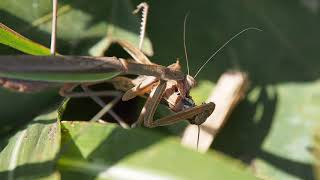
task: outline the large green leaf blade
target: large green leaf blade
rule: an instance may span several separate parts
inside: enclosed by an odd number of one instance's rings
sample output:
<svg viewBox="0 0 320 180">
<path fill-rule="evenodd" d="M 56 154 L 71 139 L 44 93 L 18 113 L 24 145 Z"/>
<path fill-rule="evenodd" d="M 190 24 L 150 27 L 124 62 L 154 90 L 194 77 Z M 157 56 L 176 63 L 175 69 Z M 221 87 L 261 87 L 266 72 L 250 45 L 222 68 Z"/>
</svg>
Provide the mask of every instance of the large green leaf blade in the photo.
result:
<svg viewBox="0 0 320 180">
<path fill-rule="evenodd" d="M 13 30 L 1 23 L 0 24 L 0 43 L 4 44 L 11 47 L 28 54 L 35 55 L 50 55 L 50 50 L 47 48 L 37 43 L 36 43 L 29 39 L 19 34 Z"/>
<path fill-rule="evenodd" d="M 60 131 L 60 123 L 56 120 L 57 116 L 57 112 L 55 112 L 39 116 L 32 121 L 25 127 L 18 131 L 13 136 L 6 138 L 2 138 L 1 142 L 0 165 L 0 175 L 1 179 L 15 179 L 22 178 L 26 179 L 43 178 L 47 177 L 55 179 L 57 176 L 55 168 L 55 160 L 60 148 L 60 140 L 61 136 Z"/>
<path fill-rule="evenodd" d="M 231 119 L 232 120 L 240 115 L 244 116 L 243 110 L 250 107 L 256 110 L 251 112 L 253 117 L 250 123 L 245 119 L 226 125 L 223 132 L 215 142 L 214 147 L 236 157 L 243 156 L 250 160 L 251 165 L 254 169 L 257 176 L 263 178 L 288 179 L 314 179 L 312 166 L 315 160 L 310 149 L 313 145 L 313 132 L 319 121 L 320 115 L 318 110 L 320 82 L 313 82 L 311 83 L 290 83 L 274 86 L 270 86 L 266 89 L 260 88 L 256 88 L 249 93 L 249 97 L 235 113 Z M 235 139 L 231 142 L 226 142 L 226 140 L 231 138 Z M 250 140 L 252 136 L 256 136 L 255 141 Z M 247 147 L 242 145 L 247 143 Z"/>
<path fill-rule="evenodd" d="M 137 179 L 145 177 L 183 179 L 256 179 L 239 162 L 231 160 L 219 154 L 215 153 L 201 154 L 185 148 L 181 146 L 178 139 L 146 129 L 135 129 L 127 130 L 108 124 L 104 124 L 80 122 L 63 122 L 63 127 L 62 146 L 66 151 L 59 160 L 59 167 L 62 177 L 74 178 L 78 177 L 95 177 L 98 179 L 112 179 L 131 178 L 137 177 Z"/>
<path fill-rule="evenodd" d="M 105 81 L 110 79 L 120 74 L 120 72 L 115 72 L 95 73 L 44 73 L 46 72 L 40 73 L 32 73 L 4 72 L 0 72 L 0 76 L 3 77 L 15 79 L 37 81 L 49 82 L 62 83 L 79 83 L 98 82 Z"/>
</svg>

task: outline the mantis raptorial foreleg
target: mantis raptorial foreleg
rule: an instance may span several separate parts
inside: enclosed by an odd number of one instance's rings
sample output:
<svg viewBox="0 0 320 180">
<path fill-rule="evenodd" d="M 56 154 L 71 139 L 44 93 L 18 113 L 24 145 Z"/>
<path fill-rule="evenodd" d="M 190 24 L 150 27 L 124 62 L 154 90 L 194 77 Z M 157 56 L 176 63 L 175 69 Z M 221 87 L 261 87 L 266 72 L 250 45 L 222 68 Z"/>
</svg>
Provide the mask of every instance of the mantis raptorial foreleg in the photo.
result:
<svg viewBox="0 0 320 180">
<path fill-rule="evenodd" d="M 138 83 L 139 84 L 130 89 L 126 91 L 122 98 L 123 101 L 126 101 L 132 99 L 137 96 L 141 96 L 150 91 L 151 91 L 152 87 L 152 85 L 156 83 L 159 79 L 155 77 L 151 76 L 148 77 L 144 76 L 140 79 L 142 79 L 142 81 Z M 140 80 L 138 77 L 136 80 Z"/>
<path fill-rule="evenodd" d="M 161 81 L 157 88 L 156 88 L 152 91 L 151 92 L 141 112 L 138 120 L 135 125 L 139 125 L 143 122 L 145 127 L 153 127 L 169 125 L 186 119 L 190 119 L 196 116 L 197 118 L 193 119 L 195 120 L 189 122 L 196 124 L 201 124 L 212 112 L 214 108 L 214 103 L 203 104 L 199 106 L 197 106 L 180 111 L 172 115 L 167 116 L 163 118 L 156 120 L 153 119 L 155 112 L 162 98 L 167 87 L 167 82 L 163 81 Z"/>
<path fill-rule="evenodd" d="M 154 112 L 155 114 L 156 109 L 160 102 L 162 96 L 164 92 L 166 87 L 166 83 L 162 81 L 161 81 L 157 88 L 151 91 L 151 92 L 141 111 L 140 115 L 137 121 L 133 126 L 136 126 L 142 124 L 143 122 L 145 126 L 151 125 L 151 123 L 150 122 L 146 122 L 153 118 Z"/>
<path fill-rule="evenodd" d="M 195 121 L 188 121 L 192 124 L 198 125 L 204 123 L 207 118 L 213 112 L 215 105 L 214 103 L 210 102 L 211 103 L 204 104 L 191 108 L 179 112 L 165 117 L 157 120 L 150 119 L 145 121 L 144 125 L 147 127 L 153 127 L 170 125 L 181 121 L 184 120 L 195 117 Z"/>
</svg>

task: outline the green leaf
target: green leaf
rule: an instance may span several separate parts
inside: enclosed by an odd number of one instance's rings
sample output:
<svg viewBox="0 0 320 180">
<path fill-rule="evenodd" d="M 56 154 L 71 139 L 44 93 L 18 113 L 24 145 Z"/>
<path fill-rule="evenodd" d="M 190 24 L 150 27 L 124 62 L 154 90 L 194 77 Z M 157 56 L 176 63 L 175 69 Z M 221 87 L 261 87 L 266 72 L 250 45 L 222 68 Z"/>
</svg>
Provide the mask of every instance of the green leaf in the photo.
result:
<svg viewBox="0 0 320 180">
<path fill-rule="evenodd" d="M 66 83 L 97 82 L 101 81 L 108 80 L 120 74 L 120 64 L 116 65 L 118 59 L 114 57 L 104 57 L 97 59 L 80 56 L 44 56 L 22 55 L 17 56 L 1 56 L 0 61 L 0 77 L 13 79 L 20 80 L 39 81 L 61 83 Z"/>
<path fill-rule="evenodd" d="M 99 82 L 103 81 L 108 80 L 120 74 L 120 72 L 92 73 L 26 73 L 20 72 L 22 73 L 16 72 L 0 72 L 0 76 L 3 77 L 22 80 L 42 81 L 47 82 L 69 83 L 79 83 L 84 82 L 82 83 L 95 82 Z"/>
<path fill-rule="evenodd" d="M 36 93 L 32 93 L 26 94 L 14 92 L 4 89 L 0 89 L 0 95 L 1 99 L 0 106 L 0 120 L 1 124 L 0 131 L 0 135 L 3 137 L 8 135 L 8 132 L 11 132 L 18 127 L 20 127 L 26 123 L 32 121 L 32 119 L 40 113 L 46 111 L 49 107 L 56 106 L 59 101 L 61 101 L 61 97 L 60 97 L 56 88 L 54 88 L 47 91 Z"/>
<path fill-rule="evenodd" d="M 18 178 L 29 179 L 43 178 L 54 179 L 57 177 L 55 166 L 55 159 L 58 154 L 60 147 L 60 140 L 61 136 L 60 131 L 60 123 L 56 120 L 57 116 L 56 112 L 51 113 L 39 116 L 32 121 L 26 126 L 17 131 L 11 136 L 1 139 L 0 168 L 0 178 L 3 179 L 20 179 Z"/>
<path fill-rule="evenodd" d="M 119 1 L 98 1 L 94 3 L 90 3 L 71 0 L 72 1 L 59 0 L 58 15 L 57 46 L 57 51 L 63 54 L 84 54 L 88 55 L 90 50 L 90 55 L 103 55 L 105 51 L 113 41 L 119 39 L 128 40 L 135 44 L 138 44 L 139 38 L 139 31 L 140 21 L 138 17 L 132 14 L 134 7 L 129 0 Z M 4 0 L 0 5 L 0 12 L 4 24 L 11 27 L 16 31 L 42 44 L 49 44 L 51 29 L 51 12 L 52 0 L 46 0 L 39 2 L 35 2 L 31 0 L 26 0 L 22 2 L 16 2 L 9 0 Z M 144 49 L 148 54 L 152 54 L 151 42 L 147 39 L 144 45 Z M 92 47 L 107 38 L 111 41 L 101 46 L 96 50 Z"/>
<path fill-rule="evenodd" d="M 1 23 L 0 24 L 0 43 L 4 44 L 21 51 L 28 54 L 35 55 L 50 55 L 50 49 L 47 48 L 24 37 L 8 27 Z"/>
<path fill-rule="evenodd" d="M 63 122 L 62 137 L 62 145 L 66 150 L 59 160 L 59 168 L 63 178 L 81 178 L 112 179 L 126 179 L 130 178 L 143 179 L 161 178 L 190 179 L 256 179 L 240 163 L 227 158 L 220 154 L 216 153 L 200 154 L 192 150 L 187 149 L 181 146 L 178 139 L 161 134 L 151 130 L 137 128 L 139 129 L 126 130 L 110 124 L 104 124 L 80 122 Z"/>
<path fill-rule="evenodd" d="M 312 165 L 315 160 L 310 150 L 313 145 L 313 132 L 319 121 L 320 115 L 318 111 L 318 105 L 320 105 L 320 95 L 318 90 L 320 86 L 319 82 L 311 83 L 291 83 L 274 86 L 270 86 L 266 88 L 256 88 L 250 92 L 248 98 L 237 110 L 232 116 L 230 122 L 234 123 L 227 124 L 223 132 L 215 142 L 214 147 L 227 153 L 235 157 L 244 157 L 243 161 L 249 161 L 254 168 L 256 175 L 261 178 L 292 179 L 300 178 L 305 179 L 313 179 L 313 174 Z M 237 117 L 247 116 L 248 117 L 236 121 Z M 225 141 L 233 137 L 232 143 Z M 251 136 L 255 136 L 253 141 Z M 249 108 L 251 112 L 247 111 Z M 242 145 L 247 144 L 247 146 Z"/>
</svg>

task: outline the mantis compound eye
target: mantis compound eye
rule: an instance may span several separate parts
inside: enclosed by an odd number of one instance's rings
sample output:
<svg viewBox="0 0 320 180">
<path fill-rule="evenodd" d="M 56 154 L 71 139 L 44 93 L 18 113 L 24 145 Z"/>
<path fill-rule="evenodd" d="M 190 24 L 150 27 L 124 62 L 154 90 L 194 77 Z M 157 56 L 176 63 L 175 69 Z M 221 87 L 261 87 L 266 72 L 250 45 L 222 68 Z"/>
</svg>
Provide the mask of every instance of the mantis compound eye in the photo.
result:
<svg viewBox="0 0 320 180">
<path fill-rule="evenodd" d="M 196 85 L 196 81 L 195 80 L 192 76 L 188 75 L 186 77 L 187 82 L 190 87 L 194 87 Z"/>
</svg>

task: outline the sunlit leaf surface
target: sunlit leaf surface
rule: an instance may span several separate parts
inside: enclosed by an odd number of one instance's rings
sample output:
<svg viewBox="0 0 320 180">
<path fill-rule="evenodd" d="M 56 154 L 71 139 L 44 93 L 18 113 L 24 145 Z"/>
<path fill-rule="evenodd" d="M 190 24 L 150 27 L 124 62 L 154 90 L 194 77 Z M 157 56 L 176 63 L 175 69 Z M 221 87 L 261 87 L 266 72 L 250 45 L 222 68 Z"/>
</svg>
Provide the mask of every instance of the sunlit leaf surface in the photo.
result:
<svg viewBox="0 0 320 180">
<path fill-rule="evenodd" d="M 18 130 L 10 136 L 1 139 L 0 168 L 0 178 L 10 180 L 22 178 L 23 179 L 29 179 L 44 178 L 55 179 L 57 176 L 55 168 L 56 160 L 60 147 L 61 132 L 60 127 L 60 122 L 57 121 L 57 113 L 55 112 L 36 117 L 36 118 L 27 125 Z"/>
</svg>

